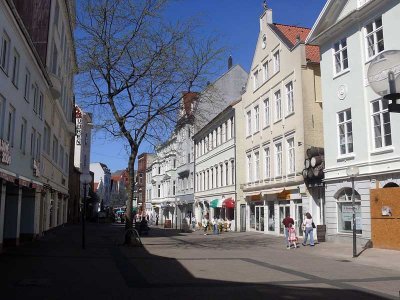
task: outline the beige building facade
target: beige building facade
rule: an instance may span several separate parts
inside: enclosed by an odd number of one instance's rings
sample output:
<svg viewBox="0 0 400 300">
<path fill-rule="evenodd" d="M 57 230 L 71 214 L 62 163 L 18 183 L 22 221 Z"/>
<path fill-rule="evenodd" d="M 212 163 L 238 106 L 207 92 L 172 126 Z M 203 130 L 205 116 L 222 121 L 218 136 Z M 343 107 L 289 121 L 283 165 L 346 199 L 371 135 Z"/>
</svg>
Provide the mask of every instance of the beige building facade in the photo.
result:
<svg viewBox="0 0 400 300">
<path fill-rule="evenodd" d="M 242 231 L 255 231 L 277 235 L 285 233 L 281 220 L 288 214 L 295 220 L 297 231 L 306 212 L 310 212 L 317 224 L 323 223 L 323 187 L 306 185 L 302 175 L 307 148 L 313 147 L 323 147 L 322 112 L 322 103 L 320 85 L 319 48 L 315 46 L 305 45 L 304 41 L 310 30 L 306 28 L 272 23 L 272 10 L 266 9 L 260 17 L 260 31 L 246 88 L 241 101 L 234 107 L 237 112 L 236 132 L 237 190 L 237 205 L 238 229 Z"/>
</svg>

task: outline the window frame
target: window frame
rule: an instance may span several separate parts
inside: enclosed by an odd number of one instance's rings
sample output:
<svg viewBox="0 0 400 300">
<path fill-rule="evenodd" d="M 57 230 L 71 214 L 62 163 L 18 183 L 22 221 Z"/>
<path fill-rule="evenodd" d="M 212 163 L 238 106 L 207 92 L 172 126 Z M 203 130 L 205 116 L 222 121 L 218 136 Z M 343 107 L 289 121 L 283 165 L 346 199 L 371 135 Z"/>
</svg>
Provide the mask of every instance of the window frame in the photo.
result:
<svg viewBox="0 0 400 300">
<path fill-rule="evenodd" d="M 375 150 L 379 150 L 387 148 L 392 146 L 393 144 L 391 123 L 390 114 L 388 110 L 387 103 L 388 105 L 387 100 L 380 98 L 381 99 L 377 99 L 370 102 L 371 112 L 371 126 L 373 145 L 373 149 Z M 381 134 L 380 139 L 381 137 L 381 146 L 379 147 L 376 146 L 376 139 L 377 139 L 375 131 L 375 119 L 374 117 L 376 116 L 379 115 L 379 125 Z M 378 103 L 379 107 L 379 111 L 375 112 L 374 111 L 374 103 Z M 384 123 L 384 117 L 385 113 L 389 119 L 389 123 Z M 386 144 L 386 136 L 390 135 L 390 144 Z M 389 126 L 389 134 L 386 134 L 385 125 L 388 124 Z M 384 101 L 386 101 L 386 108 L 382 108 L 384 107 Z"/>
<path fill-rule="evenodd" d="M 280 70 L 280 53 L 279 49 L 275 51 L 273 55 L 274 67 L 274 74 L 278 73 Z"/>
<path fill-rule="evenodd" d="M 343 73 L 348 71 L 350 67 L 349 64 L 348 48 L 347 37 L 345 37 L 334 43 L 332 47 L 333 65 L 334 76 L 336 76 Z M 340 69 L 338 72 L 337 68 L 336 59 L 337 55 L 339 58 L 340 65 Z M 344 60 L 345 62 L 344 56 L 344 52 L 346 55 L 347 63 L 347 67 L 345 67 Z M 345 42 L 346 46 L 343 46 L 343 42 Z M 336 50 L 336 45 L 338 45 L 338 50 Z"/>
<path fill-rule="evenodd" d="M 258 104 L 254 107 L 253 111 L 254 109 L 254 133 L 256 133 L 260 131 L 260 108 Z"/>
<path fill-rule="evenodd" d="M 283 144 L 282 139 L 280 139 L 274 142 L 274 176 L 275 178 L 284 176 L 283 175 Z M 280 145 L 280 151 L 278 151 L 278 145 Z"/>
<path fill-rule="evenodd" d="M 295 112 L 294 103 L 294 92 L 293 81 L 291 81 L 286 84 L 285 83 L 286 97 L 286 116 L 288 116 L 294 113 Z M 290 86 L 291 88 L 291 89 L 289 88 Z"/>
<path fill-rule="evenodd" d="M 353 124 L 352 120 L 353 120 L 353 115 L 351 111 L 351 108 L 348 108 L 337 113 L 337 128 L 338 148 L 338 152 L 339 156 L 345 156 L 349 155 L 354 154 L 354 135 Z M 345 129 L 344 135 L 345 137 L 345 153 L 341 153 L 340 126 L 343 125 Z M 348 135 L 347 126 L 348 123 L 351 123 L 351 129 L 352 127 L 351 135 L 351 139 L 352 151 L 349 151 Z M 346 112 L 350 110 L 351 118 L 351 119 L 347 119 L 347 116 Z M 340 120 L 340 114 L 344 115 L 343 121 L 341 123 Z"/>
<path fill-rule="evenodd" d="M 364 25 L 363 29 L 364 31 L 364 37 L 366 60 L 367 62 L 371 60 L 384 51 L 385 51 L 384 39 L 383 24 L 383 20 L 382 16 L 380 16 L 373 19 Z M 377 37 L 377 33 L 378 31 L 382 31 L 383 50 L 379 52 L 378 46 L 379 42 Z M 375 53 L 373 53 L 370 57 L 369 52 L 369 47 L 368 38 L 373 35 L 374 40 L 373 49 Z M 380 19 L 381 21 L 381 26 L 377 28 L 376 25 L 376 21 Z M 369 34 L 367 27 L 368 25 L 372 25 L 372 30 Z"/>
<path fill-rule="evenodd" d="M 6 31 L 3 31 L 0 48 L 0 70 L 1 68 L 8 77 L 9 66 L 9 62 L 10 50 L 11 40 L 9 36 Z"/>
<path fill-rule="evenodd" d="M 246 113 L 246 137 L 247 137 L 251 136 L 252 132 L 252 111 L 250 110 L 249 109 Z"/>
<path fill-rule="evenodd" d="M 263 149 L 264 149 L 264 178 L 266 179 L 270 179 L 271 177 L 271 149 L 270 144 L 266 144 L 268 145 L 265 145 Z"/>
<path fill-rule="evenodd" d="M 19 82 L 19 78 L 20 60 L 20 56 L 17 50 L 14 47 L 13 56 L 13 62 L 12 71 L 11 80 L 15 87 L 18 88 Z"/>
<path fill-rule="evenodd" d="M 286 138 L 286 150 L 287 172 L 288 175 L 294 175 L 296 172 L 296 158 L 295 143 L 294 136 L 292 135 L 287 137 Z M 290 141 L 294 142 L 292 146 L 290 146 Z M 291 150 L 292 152 L 292 160 L 291 157 Z M 291 164 L 293 168 L 292 170 L 291 168 Z"/>
<path fill-rule="evenodd" d="M 277 122 L 281 120 L 282 120 L 282 97 L 280 89 L 275 92 L 274 93 L 275 115 L 274 114 L 275 120 L 273 121 Z M 279 97 L 276 96 L 279 95 Z"/>
</svg>

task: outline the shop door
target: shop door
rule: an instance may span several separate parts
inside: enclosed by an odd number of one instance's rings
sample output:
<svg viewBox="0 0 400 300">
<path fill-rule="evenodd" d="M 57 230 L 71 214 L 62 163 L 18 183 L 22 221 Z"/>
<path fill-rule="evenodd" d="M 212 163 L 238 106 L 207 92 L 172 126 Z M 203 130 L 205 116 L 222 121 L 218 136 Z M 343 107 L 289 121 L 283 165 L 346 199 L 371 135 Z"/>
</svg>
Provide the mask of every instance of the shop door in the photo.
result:
<svg viewBox="0 0 400 300">
<path fill-rule="evenodd" d="M 290 205 L 289 203 L 287 204 L 280 204 L 279 207 L 279 218 L 280 234 L 284 234 L 284 226 L 282 222 L 286 215 L 290 216 Z"/>
<path fill-rule="evenodd" d="M 296 232 L 298 236 L 303 236 L 303 230 L 301 229 L 303 221 L 303 207 L 302 203 L 295 203 L 295 220 L 294 218 L 295 224 L 294 223 L 296 231 Z"/>
<path fill-rule="evenodd" d="M 275 214 L 274 203 L 272 202 L 270 203 L 268 203 L 268 231 L 271 232 L 275 232 Z"/>
<path fill-rule="evenodd" d="M 256 231 L 264 231 L 264 207 L 262 206 L 256 206 L 256 227 Z"/>
<path fill-rule="evenodd" d="M 246 205 L 241 205 L 240 208 L 240 230 L 241 232 L 245 232 L 246 230 Z"/>
</svg>

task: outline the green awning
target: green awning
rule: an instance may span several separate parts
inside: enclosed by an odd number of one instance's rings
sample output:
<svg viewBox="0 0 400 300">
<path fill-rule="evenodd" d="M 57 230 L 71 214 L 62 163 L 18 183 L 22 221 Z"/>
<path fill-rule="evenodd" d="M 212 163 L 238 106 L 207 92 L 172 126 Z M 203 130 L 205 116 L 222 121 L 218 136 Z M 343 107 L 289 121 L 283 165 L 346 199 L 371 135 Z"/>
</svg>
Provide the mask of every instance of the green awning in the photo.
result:
<svg viewBox="0 0 400 300">
<path fill-rule="evenodd" d="M 220 199 L 215 199 L 210 202 L 210 207 L 213 208 L 217 208 L 222 207 L 222 200 Z"/>
</svg>

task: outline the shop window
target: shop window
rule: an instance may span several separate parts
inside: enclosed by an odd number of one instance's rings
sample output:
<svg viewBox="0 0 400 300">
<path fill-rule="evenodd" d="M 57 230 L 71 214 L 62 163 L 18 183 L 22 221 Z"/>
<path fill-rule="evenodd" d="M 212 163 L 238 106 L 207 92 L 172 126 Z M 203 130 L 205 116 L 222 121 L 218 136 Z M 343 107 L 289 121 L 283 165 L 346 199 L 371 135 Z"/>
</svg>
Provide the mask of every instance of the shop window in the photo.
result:
<svg viewBox="0 0 400 300">
<path fill-rule="evenodd" d="M 353 224 L 353 215 L 352 192 L 352 188 L 345 188 L 339 192 L 337 197 L 338 211 L 338 232 L 350 233 L 352 232 Z M 362 229 L 361 206 L 361 199 L 359 193 L 355 192 L 355 202 L 356 224 L 356 234 L 362 234 Z"/>
</svg>

